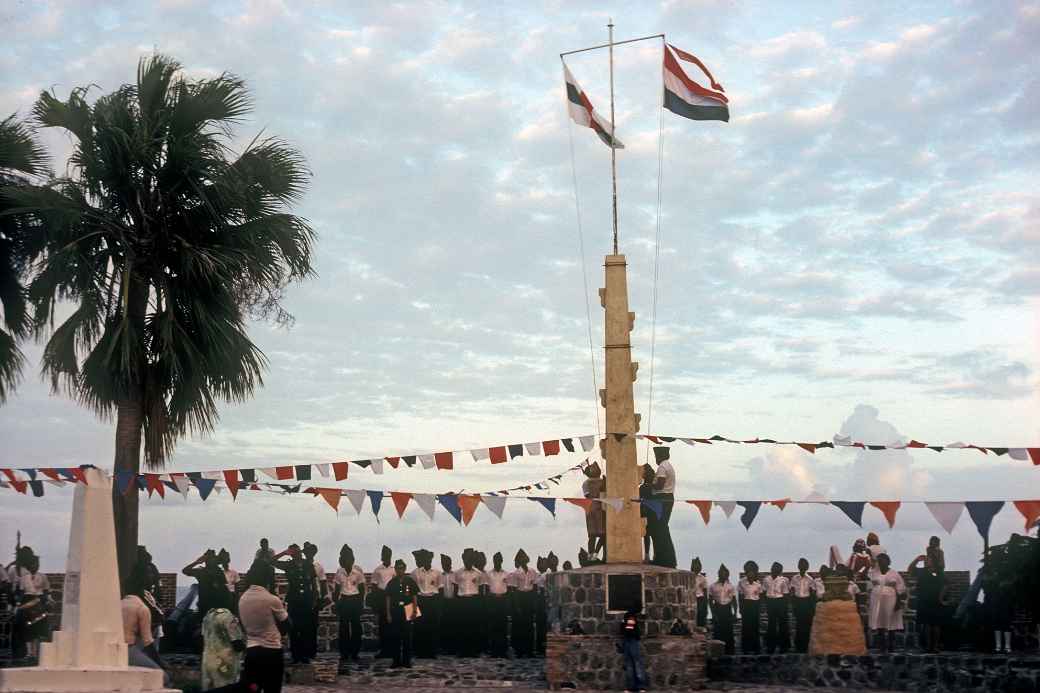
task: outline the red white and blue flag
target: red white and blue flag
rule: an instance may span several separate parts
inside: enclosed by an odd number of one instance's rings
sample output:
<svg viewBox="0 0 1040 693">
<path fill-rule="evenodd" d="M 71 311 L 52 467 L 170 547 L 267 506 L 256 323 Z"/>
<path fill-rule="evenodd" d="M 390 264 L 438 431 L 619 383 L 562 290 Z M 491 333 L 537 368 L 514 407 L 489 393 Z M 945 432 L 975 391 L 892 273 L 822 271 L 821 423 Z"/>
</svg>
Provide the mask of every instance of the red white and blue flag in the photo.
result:
<svg viewBox="0 0 1040 693">
<path fill-rule="evenodd" d="M 680 116 L 695 120 L 712 120 L 729 121 L 728 100 L 721 85 L 717 83 L 705 65 L 696 57 L 667 43 L 664 50 L 663 72 L 664 92 L 663 106 L 667 109 Z M 676 56 L 699 67 L 709 81 L 711 88 L 706 88 L 692 79 L 685 73 Z"/>
<path fill-rule="evenodd" d="M 570 118 L 580 125 L 592 128 L 604 143 L 617 149 L 623 149 L 624 145 L 614 136 L 614 130 L 610 123 L 599 116 L 585 93 L 575 80 L 566 65 L 564 65 L 568 109 Z"/>
</svg>

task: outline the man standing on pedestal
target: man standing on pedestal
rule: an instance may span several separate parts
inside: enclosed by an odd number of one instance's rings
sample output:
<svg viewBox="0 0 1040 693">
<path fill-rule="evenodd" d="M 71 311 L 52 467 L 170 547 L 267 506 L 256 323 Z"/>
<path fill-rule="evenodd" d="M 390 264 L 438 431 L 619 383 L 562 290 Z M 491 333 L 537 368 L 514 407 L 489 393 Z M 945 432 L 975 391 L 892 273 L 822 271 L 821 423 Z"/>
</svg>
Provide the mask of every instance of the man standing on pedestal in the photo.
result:
<svg viewBox="0 0 1040 693">
<path fill-rule="evenodd" d="M 660 501 L 661 511 L 659 521 L 654 524 L 655 533 L 653 537 L 654 555 L 653 563 L 662 567 L 677 568 L 677 561 L 669 527 L 670 519 L 674 504 L 674 495 L 676 480 L 675 470 L 669 460 L 670 450 L 665 446 L 655 446 L 653 450 L 658 467 L 654 478 L 654 499 Z"/>
</svg>

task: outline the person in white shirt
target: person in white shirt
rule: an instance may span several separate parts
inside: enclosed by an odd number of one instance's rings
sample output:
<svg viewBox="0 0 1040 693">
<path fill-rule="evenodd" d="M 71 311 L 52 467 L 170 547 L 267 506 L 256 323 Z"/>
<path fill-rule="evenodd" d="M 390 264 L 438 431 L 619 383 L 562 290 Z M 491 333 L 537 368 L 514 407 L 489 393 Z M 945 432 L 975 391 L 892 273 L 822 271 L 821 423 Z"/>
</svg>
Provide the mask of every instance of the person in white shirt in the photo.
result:
<svg viewBox="0 0 1040 693">
<path fill-rule="evenodd" d="M 767 627 L 766 643 L 768 653 L 772 654 L 778 651 L 783 654 L 789 649 L 788 600 L 791 588 L 789 579 L 783 575 L 783 565 L 775 561 L 771 566 L 770 575 L 765 578 L 764 585 L 766 595 Z"/>
<path fill-rule="evenodd" d="M 386 586 L 395 575 L 394 569 L 391 564 L 392 552 L 390 548 L 384 545 L 381 550 L 381 563 L 372 572 L 371 578 L 373 583 L 369 598 L 369 604 L 376 610 L 377 616 L 379 649 L 376 658 L 392 658 L 387 638 L 389 633 L 386 623 L 385 592 Z"/>
<path fill-rule="evenodd" d="M 513 595 L 512 626 L 512 642 L 515 655 L 519 658 L 528 658 L 533 655 L 534 639 L 533 607 L 539 578 L 538 573 L 529 568 L 529 557 L 522 548 L 517 551 L 514 561 L 516 569 L 510 573 L 508 583 Z"/>
<path fill-rule="evenodd" d="M 23 546 L 16 552 L 16 562 L 7 575 L 9 581 L 15 610 L 12 621 L 12 657 L 16 659 L 37 655 L 39 641 L 48 636 L 49 584 L 47 576 L 39 571 L 39 559 L 29 546 Z"/>
<path fill-rule="evenodd" d="M 691 562 L 691 571 L 694 575 L 694 586 L 697 612 L 696 619 L 696 623 L 698 627 L 706 627 L 708 611 L 707 604 L 708 580 L 706 576 L 702 571 L 702 564 L 699 557 L 694 557 Z"/>
<path fill-rule="evenodd" d="M 738 581 L 738 591 L 742 624 L 741 633 L 741 648 L 742 654 L 759 654 L 761 649 L 760 642 L 761 600 L 764 592 L 764 587 L 760 579 L 757 562 L 749 561 L 744 564 L 745 576 Z"/>
<path fill-rule="evenodd" d="M 280 691 L 284 672 L 282 637 L 287 625 L 288 613 L 281 600 L 273 592 L 275 579 L 274 570 L 269 560 L 262 558 L 256 560 L 246 575 L 246 581 L 249 586 L 239 599 L 239 618 L 246 635 L 246 650 L 240 683 L 244 689 L 254 686 L 253 690 L 266 691 Z"/>
<path fill-rule="evenodd" d="M 868 575 L 871 587 L 868 611 L 868 625 L 875 635 L 875 647 L 879 644 L 882 651 L 887 652 L 891 650 L 893 643 L 893 632 L 904 630 L 903 609 L 907 595 L 905 584 L 899 573 L 890 567 L 891 563 L 888 554 L 882 553 L 877 556 L 877 567 L 873 568 Z"/>
<path fill-rule="evenodd" d="M 677 568 L 677 562 L 674 546 L 670 533 L 669 524 L 674 504 L 674 496 L 676 481 L 675 471 L 669 459 L 670 451 L 667 446 L 654 446 L 655 459 L 658 465 L 654 480 L 654 500 L 660 501 L 661 515 L 658 522 L 653 525 L 655 532 L 653 539 L 654 554 L 653 563 L 662 567 Z"/>
<path fill-rule="evenodd" d="M 798 564 L 799 572 L 790 579 L 792 602 L 795 624 L 795 650 L 800 653 L 807 653 L 816 601 L 823 595 L 817 587 L 817 580 L 808 574 L 809 562 L 805 557 L 799 559 Z"/>
<path fill-rule="evenodd" d="M 723 563 L 718 570 L 718 580 L 710 585 L 708 589 L 708 598 L 712 616 L 714 639 L 724 642 L 726 654 L 734 654 L 734 645 L 733 622 L 736 614 L 737 604 L 736 592 L 729 580 L 730 572 Z"/>
<path fill-rule="evenodd" d="M 457 653 L 459 636 L 458 623 L 458 616 L 455 581 L 452 560 L 450 556 L 441 553 L 440 557 L 442 576 L 442 592 L 440 629 L 438 650 L 440 653 L 453 654 Z"/>
<path fill-rule="evenodd" d="M 341 548 L 339 559 L 339 568 L 333 580 L 333 599 L 338 619 L 338 644 L 341 663 L 349 660 L 358 662 L 363 633 L 361 621 L 366 589 L 366 577 L 364 572 L 355 562 L 355 557 L 351 547 L 345 544 Z"/>
<path fill-rule="evenodd" d="M 458 656 L 473 657 L 479 656 L 481 648 L 479 621 L 481 617 L 479 610 L 479 598 L 482 575 L 474 566 L 475 551 L 468 547 L 462 554 L 463 568 L 456 571 L 454 577 L 456 591 L 458 616 Z"/>
<path fill-rule="evenodd" d="M 487 600 L 488 610 L 487 610 L 489 650 L 492 657 L 503 658 L 508 656 L 507 631 L 509 608 L 508 592 L 509 574 L 502 569 L 503 557 L 500 552 L 496 552 L 492 558 L 493 564 L 493 569 L 485 573 L 485 583 L 488 596 Z"/>
<path fill-rule="evenodd" d="M 437 654 L 439 636 L 438 631 L 440 624 L 443 582 L 442 572 L 432 568 L 433 553 L 425 549 L 412 551 L 416 566 L 411 575 L 419 588 L 418 599 L 419 610 L 424 615 L 415 622 L 413 633 L 414 653 L 417 658 L 435 658 Z"/>
</svg>

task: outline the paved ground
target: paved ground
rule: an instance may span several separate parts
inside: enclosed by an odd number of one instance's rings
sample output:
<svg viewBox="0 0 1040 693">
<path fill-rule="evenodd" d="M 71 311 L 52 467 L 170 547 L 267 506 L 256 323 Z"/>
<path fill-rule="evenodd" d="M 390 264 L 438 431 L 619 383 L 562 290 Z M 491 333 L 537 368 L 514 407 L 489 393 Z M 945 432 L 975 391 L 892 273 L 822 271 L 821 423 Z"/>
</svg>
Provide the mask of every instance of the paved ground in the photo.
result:
<svg viewBox="0 0 1040 693">
<path fill-rule="evenodd" d="M 751 687 L 731 686 L 729 687 L 704 689 L 701 693 L 806 693 L 813 691 L 818 693 L 819 689 L 800 687 L 779 687 L 757 686 Z M 329 693 L 333 691 L 370 691 L 370 687 L 342 682 L 332 685 L 298 686 L 288 686 L 283 688 L 284 693 Z M 413 687 L 404 685 L 400 686 L 388 685 L 381 680 L 379 688 L 381 693 L 388 691 L 407 691 L 407 693 L 445 693 L 445 687 Z M 502 693 L 503 686 L 496 687 L 466 687 L 467 693 Z M 867 693 L 858 689 L 850 688 L 843 688 L 841 693 Z M 876 689 L 870 689 L 868 693 L 887 693 Z"/>
</svg>

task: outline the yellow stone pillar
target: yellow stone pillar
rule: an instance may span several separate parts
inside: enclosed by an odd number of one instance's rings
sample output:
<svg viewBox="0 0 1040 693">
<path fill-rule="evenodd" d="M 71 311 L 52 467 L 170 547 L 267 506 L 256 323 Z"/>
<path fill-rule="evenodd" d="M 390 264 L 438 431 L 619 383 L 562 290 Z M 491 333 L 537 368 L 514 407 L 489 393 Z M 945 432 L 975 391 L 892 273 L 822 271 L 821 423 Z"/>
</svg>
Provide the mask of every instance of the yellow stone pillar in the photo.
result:
<svg viewBox="0 0 1040 693">
<path fill-rule="evenodd" d="M 642 563 L 642 524 L 639 511 L 638 494 L 640 475 L 637 463 L 636 440 L 632 434 L 618 440 L 614 433 L 636 434 L 640 418 L 634 411 L 633 384 L 638 366 L 631 359 L 630 333 L 634 325 L 635 314 L 628 310 L 626 264 L 624 255 L 608 255 L 605 259 L 605 288 L 600 290 L 601 305 L 605 308 L 605 388 L 601 392 L 601 403 L 605 408 L 606 436 L 600 444 L 606 466 L 606 497 L 625 499 L 622 511 L 606 510 L 606 560 L 612 563 Z"/>
</svg>

